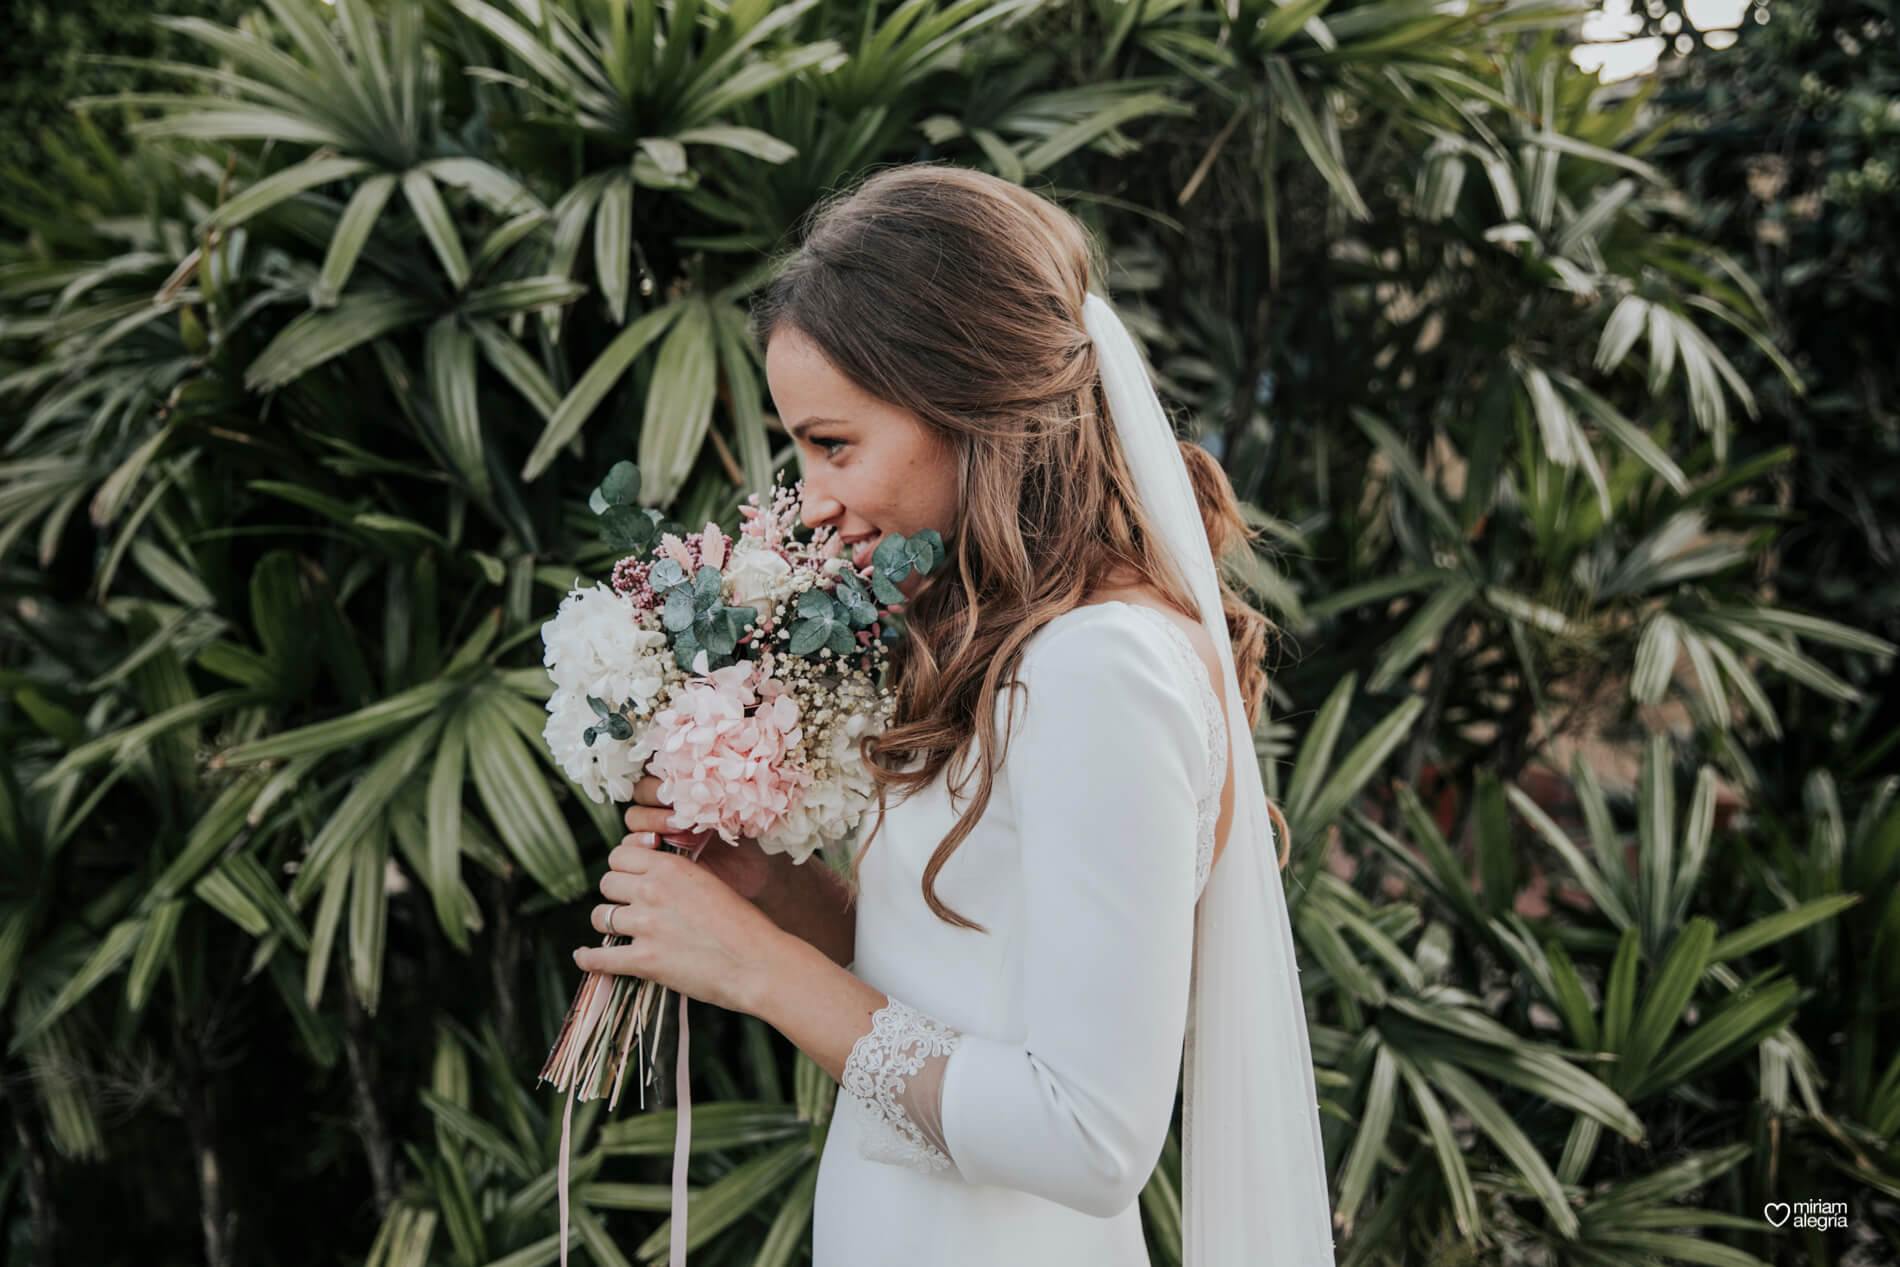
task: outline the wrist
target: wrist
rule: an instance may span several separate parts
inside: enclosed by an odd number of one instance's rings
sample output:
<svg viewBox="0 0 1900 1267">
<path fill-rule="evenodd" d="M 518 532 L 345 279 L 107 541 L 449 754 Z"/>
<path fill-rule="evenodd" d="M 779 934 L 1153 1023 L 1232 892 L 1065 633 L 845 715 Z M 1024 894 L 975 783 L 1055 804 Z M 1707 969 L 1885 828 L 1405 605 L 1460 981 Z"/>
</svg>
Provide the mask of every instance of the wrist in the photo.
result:
<svg viewBox="0 0 1900 1267">
<path fill-rule="evenodd" d="M 786 996 L 785 982 L 805 970 L 801 965 L 802 956 L 813 949 L 808 943 L 791 933 L 775 928 L 766 940 L 763 954 L 753 963 L 741 990 L 741 1010 L 775 1026 L 775 1002 Z"/>
</svg>

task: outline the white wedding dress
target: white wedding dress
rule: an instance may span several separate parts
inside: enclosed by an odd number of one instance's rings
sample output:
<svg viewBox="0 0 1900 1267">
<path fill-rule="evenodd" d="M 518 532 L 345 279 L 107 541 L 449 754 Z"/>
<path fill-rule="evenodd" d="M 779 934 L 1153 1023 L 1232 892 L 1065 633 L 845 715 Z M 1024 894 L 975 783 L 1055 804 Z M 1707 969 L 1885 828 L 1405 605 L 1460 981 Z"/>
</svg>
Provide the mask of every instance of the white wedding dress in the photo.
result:
<svg viewBox="0 0 1900 1267">
<path fill-rule="evenodd" d="M 999 743 L 1014 700 L 1015 721 L 985 814 L 937 875 L 935 890 L 946 906 L 987 928 L 987 934 L 941 921 L 924 902 L 920 879 L 929 857 L 956 819 L 943 776 L 905 801 L 893 798 L 859 875 L 854 972 L 890 997 L 849 1055 L 817 1178 L 813 1230 L 815 1267 L 1149 1267 L 1138 1198 L 1159 1157 L 1172 1117 L 1188 1012 L 1196 904 L 1209 873 L 1227 761 L 1227 722 L 1204 663 L 1181 628 L 1155 609 L 1112 600 L 1062 613 L 1031 636 L 1016 673 L 1027 691 L 1003 689 L 995 701 Z"/>
</svg>

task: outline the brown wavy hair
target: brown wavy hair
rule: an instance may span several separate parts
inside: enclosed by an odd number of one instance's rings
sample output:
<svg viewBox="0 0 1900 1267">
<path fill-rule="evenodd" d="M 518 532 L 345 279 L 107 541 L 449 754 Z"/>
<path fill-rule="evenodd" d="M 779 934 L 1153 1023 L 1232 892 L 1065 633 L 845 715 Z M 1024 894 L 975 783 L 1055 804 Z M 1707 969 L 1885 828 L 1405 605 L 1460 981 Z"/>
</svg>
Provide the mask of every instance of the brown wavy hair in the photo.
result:
<svg viewBox="0 0 1900 1267">
<path fill-rule="evenodd" d="M 1158 556 L 1103 398 L 1093 344 L 1083 324 L 1083 303 L 1100 268 L 1095 242 L 1083 225 L 1053 202 L 995 176 L 946 165 L 918 163 L 883 170 L 813 209 L 803 237 L 752 310 L 753 333 L 762 347 L 784 325 L 813 341 L 833 367 L 865 391 L 913 413 L 957 453 L 957 519 L 944 533 L 947 560 L 904 609 L 905 634 L 892 653 L 893 723 L 860 748 L 879 790 L 878 822 L 852 864 L 851 882 L 883 819 L 889 788 L 908 796 L 966 754 L 980 733 L 983 752 L 997 752 L 993 699 L 1006 682 L 1012 688 L 1024 644 L 1047 621 L 1074 608 L 1108 578 L 1132 573 L 1198 621 L 1198 607 Z M 1203 447 L 1180 443 L 1215 558 L 1253 540 L 1224 469 Z M 1261 662 L 1270 623 L 1221 578 L 1222 602 L 1249 727 L 1256 725 L 1268 678 Z M 1000 757 L 979 764 L 976 796 L 928 861 L 921 884 L 929 909 L 952 924 L 987 931 L 940 902 L 933 880 L 987 808 Z"/>
</svg>

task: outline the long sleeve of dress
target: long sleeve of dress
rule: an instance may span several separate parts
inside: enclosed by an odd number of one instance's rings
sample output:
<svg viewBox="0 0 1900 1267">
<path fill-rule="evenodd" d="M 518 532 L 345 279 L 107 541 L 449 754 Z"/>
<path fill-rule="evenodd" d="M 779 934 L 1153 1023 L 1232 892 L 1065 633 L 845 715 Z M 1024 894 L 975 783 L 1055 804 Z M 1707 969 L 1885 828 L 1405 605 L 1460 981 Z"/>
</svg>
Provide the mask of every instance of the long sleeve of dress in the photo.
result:
<svg viewBox="0 0 1900 1267">
<path fill-rule="evenodd" d="M 1005 752 L 1026 904 L 1022 970 L 1024 1041 L 1005 1042 L 953 1030 L 893 997 L 851 1051 L 841 1084 L 873 1110 L 864 1156 L 933 1172 L 953 1166 L 965 1182 L 1023 1190 L 1097 1217 L 1115 1216 L 1138 1196 L 1161 1152 L 1172 1116 L 1188 1005 L 1196 887 L 1197 794 L 1208 764 L 1204 708 L 1157 634 L 1133 621 L 1102 618 L 1051 631 L 1025 655 L 1019 676 L 1028 690 Z"/>
</svg>

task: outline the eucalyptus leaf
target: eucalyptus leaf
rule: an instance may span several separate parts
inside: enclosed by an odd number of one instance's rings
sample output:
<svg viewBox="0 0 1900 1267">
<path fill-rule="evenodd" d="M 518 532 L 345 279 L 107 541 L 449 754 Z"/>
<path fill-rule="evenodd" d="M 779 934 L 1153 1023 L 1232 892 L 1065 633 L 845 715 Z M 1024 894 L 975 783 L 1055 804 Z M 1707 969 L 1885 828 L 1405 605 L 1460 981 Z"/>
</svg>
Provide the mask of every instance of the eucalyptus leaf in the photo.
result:
<svg viewBox="0 0 1900 1267">
<path fill-rule="evenodd" d="M 675 559 L 668 557 L 657 561 L 649 571 L 648 582 L 657 593 L 662 593 L 686 582 L 685 572 Z"/>
<path fill-rule="evenodd" d="M 796 655 L 809 655 L 825 644 L 828 639 L 831 626 L 829 621 L 822 618 L 815 618 L 799 621 L 793 628 L 793 636 L 790 643 L 790 651 Z"/>
<path fill-rule="evenodd" d="M 614 506 L 632 506 L 637 504 L 641 485 L 641 477 L 638 467 L 632 462 L 623 460 L 612 467 L 597 491 L 607 504 Z"/>
<path fill-rule="evenodd" d="M 879 613 L 877 607 L 870 600 L 857 577 L 850 574 L 845 574 L 834 591 L 832 597 L 846 619 L 856 628 L 867 628 L 877 620 Z"/>
<path fill-rule="evenodd" d="M 691 628 L 695 622 L 697 607 L 695 595 L 687 588 L 678 585 L 668 592 L 662 610 L 662 623 L 668 631 L 677 633 Z"/>
<path fill-rule="evenodd" d="M 709 653 L 709 657 L 716 660 L 731 656 L 737 646 L 737 639 L 727 622 L 713 615 L 704 615 L 695 623 L 695 632 L 700 635 L 701 643 Z"/>
<path fill-rule="evenodd" d="M 872 593 L 881 602 L 889 607 L 906 602 L 905 596 L 885 572 L 878 570 L 872 573 L 871 582 Z"/>
<path fill-rule="evenodd" d="M 600 538 L 603 543 L 622 554 L 648 553 L 659 537 L 652 519 L 643 510 L 627 505 L 608 505 L 600 516 Z"/>
<path fill-rule="evenodd" d="M 674 641 L 675 662 L 682 669 L 688 672 L 694 672 L 694 660 L 702 648 L 690 626 L 676 634 Z"/>
</svg>

